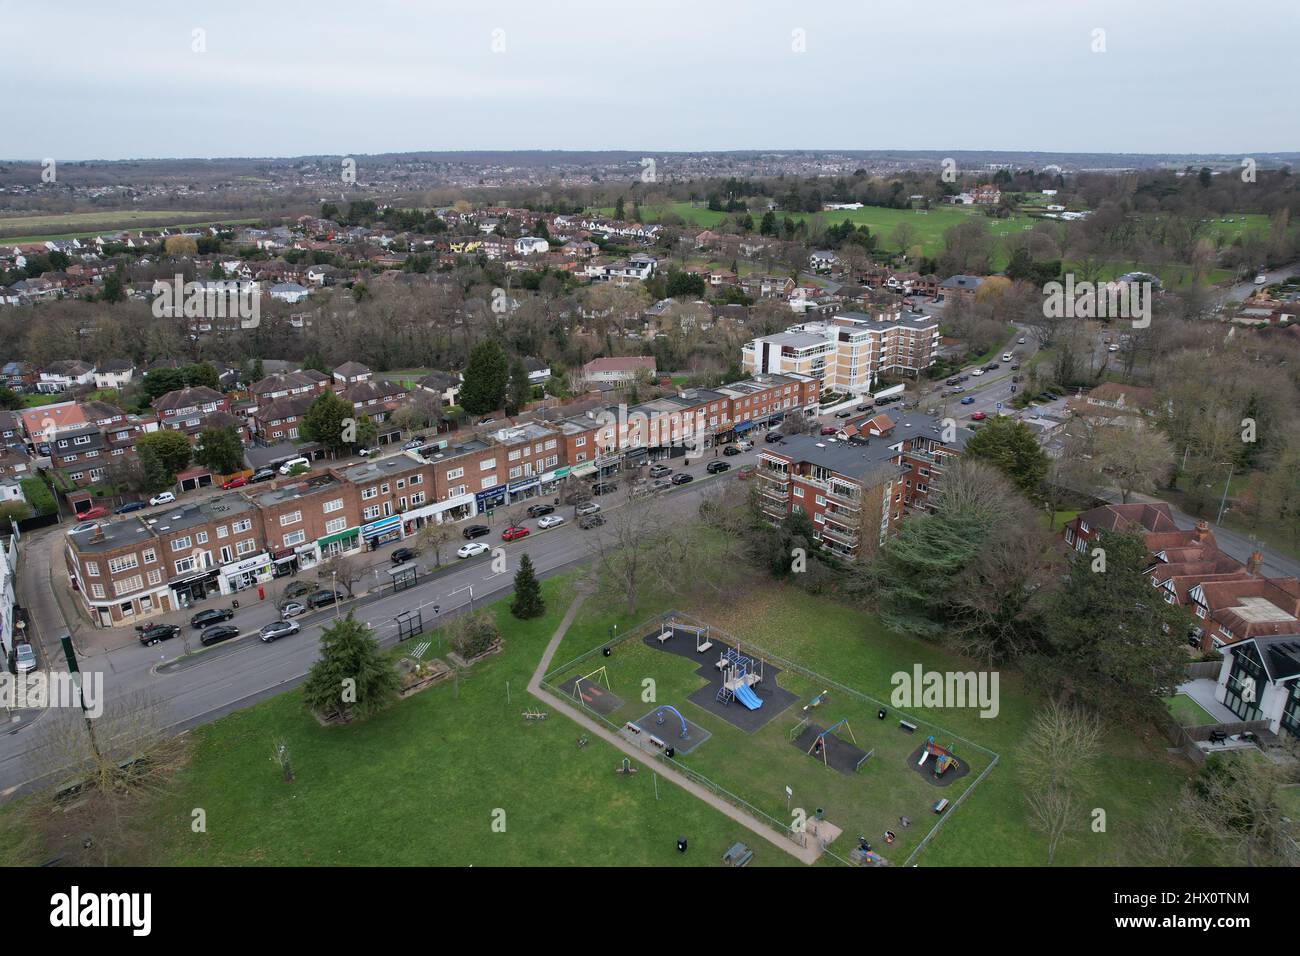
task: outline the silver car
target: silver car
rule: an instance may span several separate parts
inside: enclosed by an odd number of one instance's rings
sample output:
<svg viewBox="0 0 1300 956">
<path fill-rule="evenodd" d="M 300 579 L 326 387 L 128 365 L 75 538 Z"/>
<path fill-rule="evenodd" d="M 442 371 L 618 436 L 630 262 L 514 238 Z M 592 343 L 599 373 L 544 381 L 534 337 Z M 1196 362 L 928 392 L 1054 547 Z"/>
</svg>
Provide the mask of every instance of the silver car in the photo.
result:
<svg viewBox="0 0 1300 956">
<path fill-rule="evenodd" d="M 307 612 L 308 608 L 306 604 L 299 601 L 287 601 L 280 609 L 281 617 L 287 619 L 299 616 Z"/>
<path fill-rule="evenodd" d="M 259 632 L 261 641 L 269 643 L 282 637 L 294 634 L 300 630 L 300 626 L 296 621 L 286 620 L 279 620 L 262 627 Z"/>
<path fill-rule="evenodd" d="M 16 663 L 16 669 L 18 674 L 24 674 L 36 668 L 36 659 L 33 647 L 29 644 L 25 643 L 16 645 L 15 649 Z"/>
</svg>

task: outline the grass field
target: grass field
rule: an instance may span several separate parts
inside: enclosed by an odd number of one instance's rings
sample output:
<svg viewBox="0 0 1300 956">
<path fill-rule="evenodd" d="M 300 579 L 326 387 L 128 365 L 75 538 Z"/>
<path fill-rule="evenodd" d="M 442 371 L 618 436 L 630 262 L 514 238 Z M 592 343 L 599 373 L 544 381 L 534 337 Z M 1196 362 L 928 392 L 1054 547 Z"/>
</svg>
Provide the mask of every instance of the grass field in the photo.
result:
<svg viewBox="0 0 1300 956">
<path fill-rule="evenodd" d="M 1187 727 L 1204 726 L 1216 723 L 1215 719 L 1191 697 L 1185 694 L 1177 694 L 1164 700 L 1170 712 L 1180 725 Z"/>
<path fill-rule="evenodd" d="M 31 216 L 13 216 L 0 218 L 0 235 L 6 243 L 29 243 L 55 239 L 87 238 L 117 230 L 143 228 L 173 228 L 183 226 L 248 224 L 261 221 L 255 218 L 243 219 L 213 219 L 211 211 L 143 210 L 116 210 Z"/>
</svg>

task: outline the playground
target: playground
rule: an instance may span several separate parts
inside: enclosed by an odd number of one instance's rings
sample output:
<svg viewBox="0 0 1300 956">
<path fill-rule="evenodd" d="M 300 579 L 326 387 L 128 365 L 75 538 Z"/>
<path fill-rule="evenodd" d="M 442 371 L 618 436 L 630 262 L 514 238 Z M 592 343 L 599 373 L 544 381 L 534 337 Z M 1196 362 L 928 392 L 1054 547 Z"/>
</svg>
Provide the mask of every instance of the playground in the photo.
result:
<svg viewBox="0 0 1300 956">
<path fill-rule="evenodd" d="M 792 839 L 830 839 L 831 859 L 858 865 L 903 865 L 931 831 L 945 822 L 997 757 L 990 751 L 815 672 L 774 656 L 708 622 L 674 611 L 656 617 L 554 669 L 544 680 L 638 747 L 673 764 L 699 782 L 777 828 L 795 827 Z"/>
</svg>

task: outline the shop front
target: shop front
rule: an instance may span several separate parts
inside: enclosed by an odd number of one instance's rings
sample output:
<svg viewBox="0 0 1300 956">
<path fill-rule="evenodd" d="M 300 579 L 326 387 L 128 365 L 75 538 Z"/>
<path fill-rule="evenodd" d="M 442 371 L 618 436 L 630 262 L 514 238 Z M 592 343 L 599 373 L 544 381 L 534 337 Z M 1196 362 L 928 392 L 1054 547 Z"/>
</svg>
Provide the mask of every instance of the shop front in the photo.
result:
<svg viewBox="0 0 1300 956">
<path fill-rule="evenodd" d="M 509 483 L 508 488 L 509 499 L 511 503 L 526 500 L 537 495 L 540 484 L 538 476 L 530 476 L 525 478 Z"/>
<path fill-rule="evenodd" d="M 320 560 L 327 560 L 338 555 L 357 550 L 361 545 L 361 531 L 360 527 L 356 527 L 317 539 L 316 545 L 319 550 Z"/>
<path fill-rule="evenodd" d="M 249 588 L 260 582 L 269 581 L 272 577 L 273 560 L 267 552 L 221 567 L 219 580 L 221 594 L 229 594 Z"/>
<path fill-rule="evenodd" d="M 362 526 L 360 530 L 367 550 L 374 550 L 388 543 L 400 540 L 403 535 L 402 514 L 395 514 L 378 521 Z"/>
<path fill-rule="evenodd" d="M 499 485 L 493 488 L 478 492 L 475 497 L 477 513 L 490 513 L 493 509 L 504 506 L 506 502 L 507 485 Z"/>
<path fill-rule="evenodd" d="M 622 465 L 625 471 L 632 471 L 649 464 L 649 449 L 645 447 L 637 447 L 630 449 L 624 453 Z"/>
<path fill-rule="evenodd" d="M 571 470 L 567 465 L 540 476 L 538 493 L 545 496 L 559 493 L 560 486 Z"/>
<path fill-rule="evenodd" d="M 290 548 L 271 553 L 271 575 L 276 578 L 288 576 L 296 573 L 299 569 L 298 554 Z"/>
<path fill-rule="evenodd" d="M 170 582 L 169 587 L 174 594 L 173 605 L 179 608 L 189 608 L 192 604 L 205 600 L 211 593 L 220 593 L 219 570 L 215 568 L 194 573 Z"/>
<path fill-rule="evenodd" d="M 621 455 L 617 454 L 599 457 L 596 461 L 596 467 L 600 480 L 610 478 L 618 472 L 622 459 Z"/>
</svg>

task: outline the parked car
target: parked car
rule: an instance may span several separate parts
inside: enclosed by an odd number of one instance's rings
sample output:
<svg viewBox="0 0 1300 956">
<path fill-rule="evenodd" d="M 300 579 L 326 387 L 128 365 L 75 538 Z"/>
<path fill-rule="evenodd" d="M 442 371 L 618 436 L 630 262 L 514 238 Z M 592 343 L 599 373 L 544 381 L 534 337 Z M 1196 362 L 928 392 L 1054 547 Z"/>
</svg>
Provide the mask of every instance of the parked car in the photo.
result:
<svg viewBox="0 0 1300 956">
<path fill-rule="evenodd" d="M 305 581 L 294 581 L 285 588 L 283 593 L 286 598 L 296 598 L 307 594 L 315 589 L 314 585 Z"/>
<path fill-rule="evenodd" d="M 390 555 L 391 562 L 395 565 L 401 564 L 416 557 L 417 555 L 416 551 L 408 547 L 398 547 Z"/>
<path fill-rule="evenodd" d="M 421 448 L 425 442 L 423 438 L 416 437 L 405 442 L 402 446 L 402 450 L 415 450 Z"/>
<path fill-rule="evenodd" d="M 752 442 L 747 440 L 741 440 L 728 447 L 734 447 L 742 452 L 746 452 L 750 450 L 754 447 Z"/>
<path fill-rule="evenodd" d="M 589 514 L 580 518 L 578 524 L 581 529 L 588 529 L 599 526 L 604 524 L 604 519 L 602 515 L 598 514 Z"/>
<path fill-rule="evenodd" d="M 837 427 L 828 425 L 829 426 L 823 426 L 820 430 L 820 434 L 824 436 L 829 435 L 833 435 L 837 433 L 838 429 Z"/>
<path fill-rule="evenodd" d="M 600 495 L 609 494 L 617 490 L 617 483 L 613 482 L 599 482 L 592 486 L 592 491 L 593 495 Z"/>
<path fill-rule="evenodd" d="M 35 669 L 37 664 L 34 650 L 31 644 L 27 643 L 23 643 L 15 645 L 15 665 L 16 673 L 20 675 L 24 674 Z"/>
<path fill-rule="evenodd" d="M 248 479 L 249 484 L 259 483 L 274 479 L 276 475 L 275 469 L 270 468 L 262 468 L 255 471 Z"/>
<path fill-rule="evenodd" d="M 462 530 L 462 534 L 465 539 L 472 539 L 484 536 L 490 534 L 490 527 L 483 525 L 471 525 Z"/>
<path fill-rule="evenodd" d="M 486 543 L 480 542 L 470 542 L 460 547 L 457 552 L 458 558 L 470 558 L 490 551 L 490 547 Z"/>
<path fill-rule="evenodd" d="M 248 478 L 245 476 L 235 476 L 222 483 L 221 488 L 224 490 L 230 490 L 242 487 L 248 484 Z"/>
<path fill-rule="evenodd" d="M 542 517 L 538 522 L 539 529 L 548 529 L 559 526 L 566 522 L 562 516 L 552 514 Z"/>
<path fill-rule="evenodd" d="M 779 431 L 770 431 L 765 436 L 765 441 L 769 443 L 774 443 L 781 442 L 784 437 Z"/>
<path fill-rule="evenodd" d="M 527 508 L 527 512 L 528 517 L 536 518 L 552 514 L 555 510 L 553 506 L 549 504 L 536 504 Z"/>
<path fill-rule="evenodd" d="M 1257 274 L 1254 280 L 1254 284 L 1259 285 L 1264 285 L 1268 282 L 1266 274 L 1260 273 L 1262 274 Z"/>
<path fill-rule="evenodd" d="M 964 405 L 969 405 L 975 402 L 975 396 L 967 396 L 962 398 L 960 403 Z"/>
<path fill-rule="evenodd" d="M 871 410 L 872 405 L 868 404 L 860 404 L 854 409 L 858 412 L 865 412 Z"/>
<path fill-rule="evenodd" d="M 141 644 L 148 646 L 156 644 L 164 640 L 176 637 L 181 631 L 180 625 L 156 623 L 149 625 L 141 625 L 136 628 Z"/>
<path fill-rule="evenodd" d="M 300 626 L 297 622 L 289 620 L 280 620 L 268 624 L 262 627 L 259 632 L 261 640 L 267 643 L 272 642 L 282 637 L 300 632 Z"/>
<path fill-rule="evenodd" d="M 985 374 L 984 369 L 976 369 L 969 374 L 974 377 L 979 377 Z"/>
<path fill-rule="evenodd" d="M 712 474 L 722 473 L 729 470 L 731 466 L 730 463 L 720 460 L 714 460 L 709 462 L 706 468 L 706 472 Z"/>
<path fill-rule="evenodd" d="M 381 450 L 377 447 L 370 447 L 357 450 L 357 454 L 362 457 L 371 457 L 379 454 Z"/>
<path fill-rule="evenodd" d="M 601 505 L 597 502 L 589 501 L 578 505 L 575 509 L 575 515 L 579 517 L 583 517 L 595 514 L 601 511 Z"/>
<path fill-rule="evenodd" d="M 124 504 L 115 509 L 114 513 L 120 515 L 127 514 L 135 511 L 142 510 L 148 507 L 147 501 L 132 501 Z"/>
<path fill-rule="evenodd" d="M 1018 338 L 1018 344 L 1026 344 L 1026 338 L 1022 336 L 1022 337 Z"/>
<path fill-rule="evenodd" d="M 649 470 L 649 474 L 651 478 L 659 478 L 667 475 L 672 472 L 672 468 L 663 464 L 654 464 Z M 729 446 L 728 453 L 734 453 L 729 450 L 733 446 Z"/>
<path fill-rule="evenodd" d="M 176 501 L 176 495 L 169 491 L 165 491 L 150 498 L 149 503 L 150 506 L 155 506 L 172 503 Z"/>
<path fill-rule="evenodd" d="M 723 455 L 730 457 L 739 455 L 743 452 L 734 445 L 727 445 L 723 450 Z"/>
<path fill-rule="evenodd" d="M 309 610 L 308 606 L 304 603 L 299 601 L 286 601 L 280 608 L 280 613 L 283 618 L 291 618 L 299 616 L 305 613 Z"/>
<path fill-rule="evenodd" d="M 682 485 L 690 482 L 694 479 L 692 475 L 685 473 L 679 473 L 672 476 L 671 480 L 671 484 L 676 485 Z"/>
<path fill-rule="evenodd" d="M 310 468 L 310 463 L 307 458 L 299 456 L 290 459 L 281 464 L 278 470 L 279 474 L 283 476 L 288 476 L 295 468 L 304 467 Z"/>
<path fill-rule="evenodd" d="M 311 593 L 308 597 L 306 602 L 308 606 L 313 609 L 343 601 L 347 596 L 341 591 L 329 589 L 321 589 Z"/>
<path fill-rule="evenodd" d="M 510 526 L 503 531 L 501 537 L 502 541 L 513 541 L 528 536 L 530 532 L 529 528 L 525 526 Z"/>
<path fill-rule="evenodd" d="M 237 637 L 241 630 L 233 624 L 221 624 L 204 630 L 200 636 L 200 642 L 203 646 L 207 646 Z"/>
<path fill-rule="evenodd" d="M 191 626 L 197 630 L 219 622 L 228 621 L 233 618 L 235 611 L 231 608 L 210 608 L 194 614 L 190 620 Z"/>
<path fill-rule="evenodd" d="M 836 414 L 837 419 L 846 419 L 852 416 L 853 412 L 848 410 L 844 410 Z"/>
<path fill-rule="evenodd" d="M 77 517 L 84 520 L 95 519 L 105 517 L 109 514 L 108 508 L 101 506 L 94 506 L 83 511 L 77 512 Z"/>
<path fill-rule="evenodd" d="M 945 384 L 949 386 L 954 386 L 959 383 L 960 379 L 955 377 L 946 380 Z"/>
<path fill-rule="evenodd" d="M 987 413 L 982 411 L 979 411 L 972 413 L 970 417 L 972 421 L 984 421 L 987 417 Z"/>
</svg>

